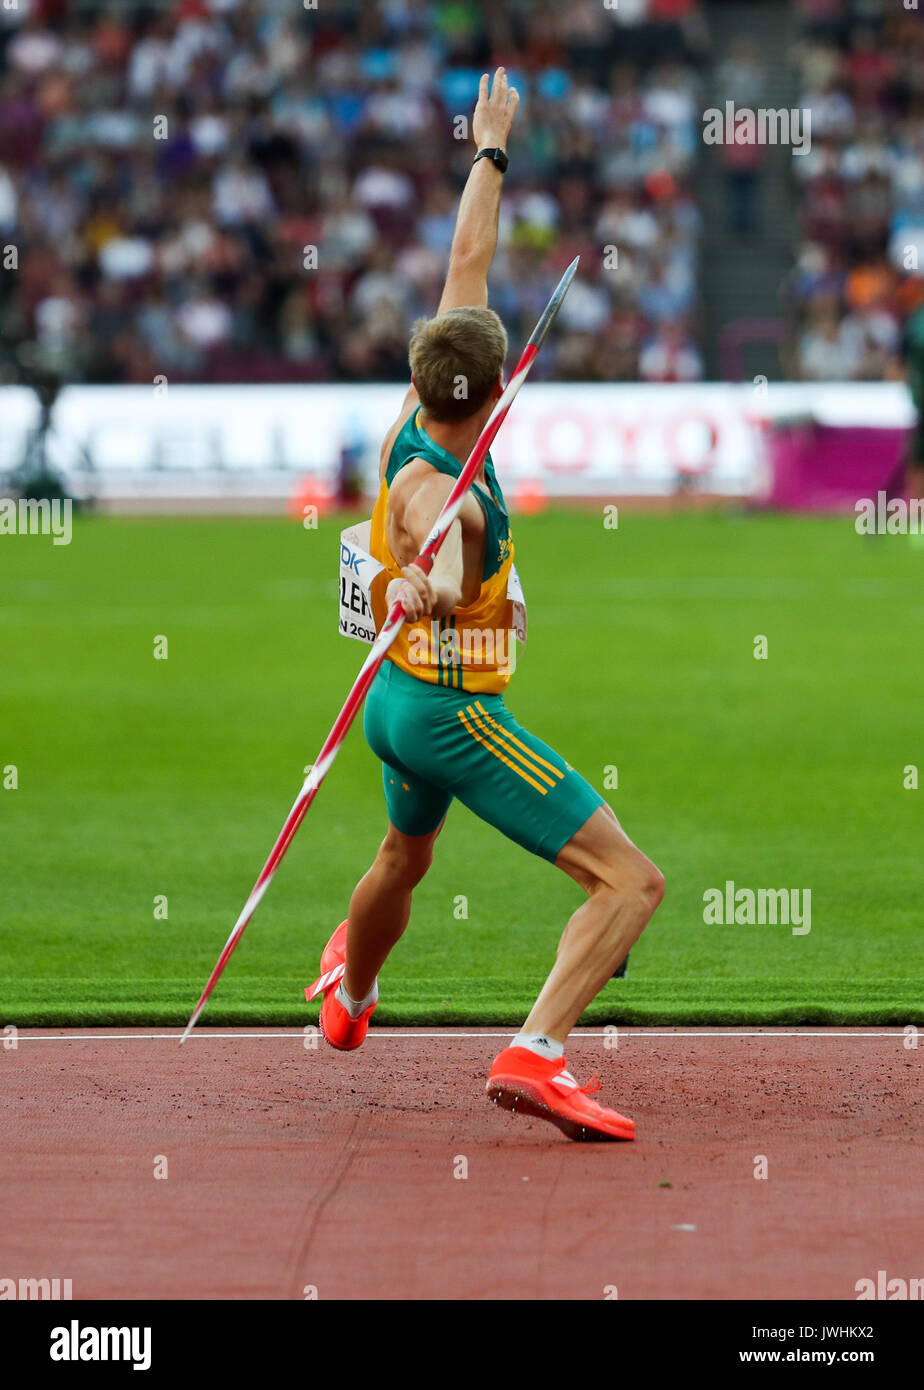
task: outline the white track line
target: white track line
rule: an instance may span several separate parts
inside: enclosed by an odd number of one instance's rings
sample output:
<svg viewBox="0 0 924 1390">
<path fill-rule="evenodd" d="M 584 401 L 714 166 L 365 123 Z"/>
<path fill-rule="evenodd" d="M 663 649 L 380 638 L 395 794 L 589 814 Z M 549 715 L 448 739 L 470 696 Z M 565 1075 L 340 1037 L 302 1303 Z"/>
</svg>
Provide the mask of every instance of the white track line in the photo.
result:
<svg viewBox="0 0 924 1390">
<path fill-rule="evenodd" d="M 630 1030 L 614 1025 L 620 1038 L 659 1038 L 663 1039 L 686 1038 L 886 1038 L 895 1039 L 904 1037 L 901 1024 L 892 1032 L 852 1032 L 829 1030 L 811 1032 L 806 1030 L 794 1031 L 674 1031 Z M 134 1041 L 178 1041 L 180 1035 L 179 1031 L 154 1034 L 69 1033 L 50 1035 L 31 1035 L 21 1031 L 16 1042 Z M 390 1032 L 370 1030 L 366 1041 L 385 1039 L 413 1040 L 418 1039 L 485 1039 L 510 1038 L 512 1029 L 501 1032 L 464 1033 L 444 1029 L 434 1032 Z M 239 1032 L 213 1033 L 194 1032 L 189 1037 L 202 1040 L 305 1039 L 305 1031 L 260 1033 Z M 575 1032 L 571 1036 L 573 1040 L 613 1037 L 607 1032 Z"/>
</svg>

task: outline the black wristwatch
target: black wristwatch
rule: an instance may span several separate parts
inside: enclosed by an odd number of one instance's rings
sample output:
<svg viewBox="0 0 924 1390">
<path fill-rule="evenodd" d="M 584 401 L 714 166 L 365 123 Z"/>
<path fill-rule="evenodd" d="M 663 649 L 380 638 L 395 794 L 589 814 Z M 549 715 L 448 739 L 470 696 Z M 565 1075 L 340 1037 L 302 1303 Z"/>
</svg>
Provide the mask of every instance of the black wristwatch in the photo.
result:
<svg viewBox="0 0 924 1390">
<path fill-rule="evenodd" d="M 499 148 L 486 148 L 479 151 L 476 155 L 473 163 L 483 158 L 489 158 L 503 175 L 508 167 L 509 161 L 505 151 Z"/>
</svg>

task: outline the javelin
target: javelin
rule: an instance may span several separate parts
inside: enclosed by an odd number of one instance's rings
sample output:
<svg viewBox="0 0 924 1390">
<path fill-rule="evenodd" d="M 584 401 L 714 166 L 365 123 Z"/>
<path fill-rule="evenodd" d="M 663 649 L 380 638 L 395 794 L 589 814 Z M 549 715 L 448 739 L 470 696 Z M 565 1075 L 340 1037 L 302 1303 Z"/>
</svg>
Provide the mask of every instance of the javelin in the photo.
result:
<svg viewBox="0 0 924 1390">
<path fill-rule="evenodd" d="M 278 867 L 336 757 L 374 679 L 407 616 L 400 602 L 394 603 L 313 766 L 310 771 L 211 974 L 179 1042 L 185 1043 L 268 887 Z M 419 555 L 412 562 L 429 575 L 435 558 L 516 395 L 523 384 L 577 271 L 579 256 L 569 265 L 545 308 L 513 372 L 433 526 Z"/>
</svg>

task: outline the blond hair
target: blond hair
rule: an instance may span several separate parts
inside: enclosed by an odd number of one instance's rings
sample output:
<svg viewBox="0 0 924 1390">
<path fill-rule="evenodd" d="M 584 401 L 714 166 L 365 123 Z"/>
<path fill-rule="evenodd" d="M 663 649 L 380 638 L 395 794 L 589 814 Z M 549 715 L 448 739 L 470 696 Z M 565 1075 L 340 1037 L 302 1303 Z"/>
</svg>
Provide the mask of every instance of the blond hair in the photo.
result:
<svg viewBox="0 0 924 1390">
<path fill-rule="evenodd" d="M 422 404 L 432 419 L 444 423 L 456 423 L 476 413 L 485 404 L 502 369 L 507 350 L 507 335 L 495 311 L 483 307 L 469 306 L 450 310 L 436 318 L 419 320 L 414 324 L 409 352 L 409 359 L 415 385 Z"/>
</svg>

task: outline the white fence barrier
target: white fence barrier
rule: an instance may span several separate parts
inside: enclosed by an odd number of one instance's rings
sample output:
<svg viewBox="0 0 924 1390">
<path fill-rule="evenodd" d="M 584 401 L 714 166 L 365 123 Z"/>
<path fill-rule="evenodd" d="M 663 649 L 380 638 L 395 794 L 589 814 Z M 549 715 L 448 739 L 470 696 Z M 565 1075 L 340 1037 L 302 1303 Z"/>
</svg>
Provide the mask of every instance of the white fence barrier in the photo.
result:
<svg viewBox="0 0 924 1390">
<path fill-rule="evenodd" d="M 405 389 L 398 385 L 66 387 L 54 403 L 46 455 L 73 491 L 109 502 L 200 502 L 290 498 L 309 478 L 322 485 L 334 483 L 343 449 L 357 449 L 369 488 L 374 484 L 380 442 L 400 406 Z M 492 451 L 504 487 L 537 484 L 551 497 L 670 495 L 682 474 L 693 475 L 700 490 L 733 497 L 759 492 L 764 478 L 759 420 L 809 417 L 825 423 L 909 426 L 914 416 L 906 388 L 899 383 L 754 385 L 616 385 L 531 383 L 518 399 Z M 8 474 L 23 458 L 29 433 L 39 420 L 38 399 L 25 388 L 0 388 L 0 474 Z"/>
</svg>

